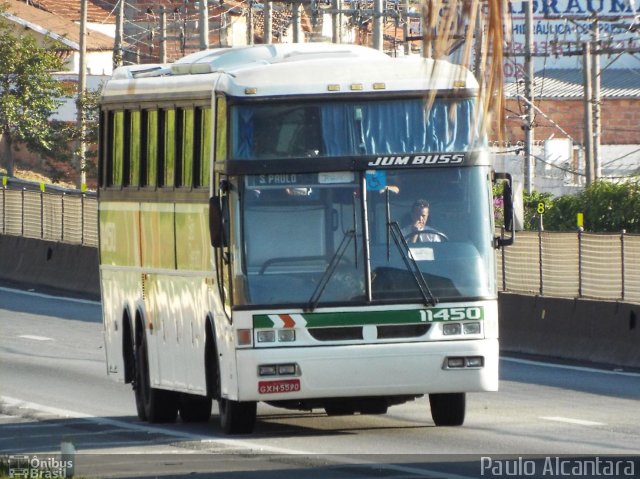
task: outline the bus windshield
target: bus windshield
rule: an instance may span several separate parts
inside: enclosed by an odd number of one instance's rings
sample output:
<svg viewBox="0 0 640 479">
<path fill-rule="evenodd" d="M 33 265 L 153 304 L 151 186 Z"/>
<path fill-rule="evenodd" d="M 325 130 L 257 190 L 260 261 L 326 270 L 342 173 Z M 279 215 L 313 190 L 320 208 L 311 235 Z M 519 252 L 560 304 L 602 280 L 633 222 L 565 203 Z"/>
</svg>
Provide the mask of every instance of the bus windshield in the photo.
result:
<svg viewBox="0 0 640 479">
<path fill-rule="evenodd" d="M 473 146 L 472 141 L 478 137 L 475 133 L 475 101 L 471 99 L 438 98 L 427 110 L 424 97 L 383 100 L 318 101 L 238 104 L 231 108 L 231 159 L 242 160 L 278 158 L 324 157 L 422 152 L 437 152 L 466 151 Z"/>
<path fill-rule="evenodd" d="M 488 166 L 417 169 L 394 169 L 378 171 L 246 176 L 241 187 L 240 229 L 242 234 L 241 263 L 245 304 L 306 306 L 401 302 L 424 302 L 432 296 L 437 301 L 496 297 L 492 249 L 492 232 L 490 174 Z M 426 294 L 412 270 L 416 266 L 428 289 Z"/>
</svg>

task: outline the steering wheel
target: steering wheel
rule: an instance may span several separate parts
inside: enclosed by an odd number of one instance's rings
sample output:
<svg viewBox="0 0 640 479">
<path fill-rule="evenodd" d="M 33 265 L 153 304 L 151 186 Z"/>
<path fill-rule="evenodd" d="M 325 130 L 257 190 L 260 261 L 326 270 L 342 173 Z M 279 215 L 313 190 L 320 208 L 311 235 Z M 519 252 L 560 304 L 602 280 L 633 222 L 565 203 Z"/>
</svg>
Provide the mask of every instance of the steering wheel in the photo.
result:
<svg viewBox="0 0 640 479">
<path fill-rule="evenodd" d="M 434 241 L 422 240 L 420 235 L 427 234 L 432 234 L 437 236 L 441 239 L 440 242 L 444 242 L 448 241 L 447 235 L 437 230 L 433 229 L 418 231 L 412 231 L 405 235 L 405 239 L 409 243 L 419 243 L 421 244 L 437 242 L 439 241 Z M 417 236 L 418 237 L 415 242 L 409 240 Z"/>
</svg>

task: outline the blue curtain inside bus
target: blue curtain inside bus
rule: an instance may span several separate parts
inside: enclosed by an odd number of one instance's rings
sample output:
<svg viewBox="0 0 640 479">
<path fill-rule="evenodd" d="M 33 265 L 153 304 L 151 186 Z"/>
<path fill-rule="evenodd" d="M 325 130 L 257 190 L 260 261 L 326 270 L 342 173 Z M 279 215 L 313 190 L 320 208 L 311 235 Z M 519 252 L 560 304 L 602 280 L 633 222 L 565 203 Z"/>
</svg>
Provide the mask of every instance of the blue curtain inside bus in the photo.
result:
<svg viewBox="0 0 640 479">
<path fill-rule="evenodd" d="M 424 99 L 413 99 L 361 102 L 339 102 L 284 104 L 250 104 L 238 105 L 233 108 L 232 123 L 232 159 L 243 159 L 312 156 L 372 155 L 402 153 L 442 151 L 465 151 L 472 147 L 477 140 L 477 123 L 475 119 L 475 102 L 471 99 L 436 99 L 433 105 L 427 110 Z"/>
</svg>

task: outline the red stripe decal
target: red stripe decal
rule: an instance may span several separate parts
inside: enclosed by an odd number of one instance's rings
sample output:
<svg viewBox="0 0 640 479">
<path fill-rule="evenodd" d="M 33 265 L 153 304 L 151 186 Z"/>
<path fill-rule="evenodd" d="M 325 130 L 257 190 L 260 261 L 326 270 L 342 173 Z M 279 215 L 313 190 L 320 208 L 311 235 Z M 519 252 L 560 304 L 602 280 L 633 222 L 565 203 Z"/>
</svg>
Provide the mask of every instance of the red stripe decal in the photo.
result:
<svg viewBox="0 0 640 479">
<path fill-rule="evenodd" d="M 284 324 L 284 328 L 294 328 L 296 324 L 295 321 L 290 315 L 286 314 L 282 314 L 280 315 L 279 316 L 281 320 L 282 320 Z"/>
</svg>

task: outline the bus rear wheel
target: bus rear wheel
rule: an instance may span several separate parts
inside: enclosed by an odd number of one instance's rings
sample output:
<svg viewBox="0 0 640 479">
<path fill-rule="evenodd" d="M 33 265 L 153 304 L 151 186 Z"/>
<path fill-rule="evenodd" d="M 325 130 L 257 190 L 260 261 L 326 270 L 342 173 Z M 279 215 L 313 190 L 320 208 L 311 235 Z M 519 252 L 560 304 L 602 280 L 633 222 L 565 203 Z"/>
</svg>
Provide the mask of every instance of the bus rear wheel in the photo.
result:
<svg viewBox="0 0 640 479">
<path fill-rule="evenodd" d="M 199 422 L 207 422 L 211 415 L 212 399 L 207 397 L 184 393 L 180 394 L 179 407 L 179 414 L 182 421 L 186 423 Z"/>
<path fill-rule="evenodd" d="M 143 333 L 136 347 L 135 354 L 136 365 L 135 390 L 136 404 L 139 418 L 152 423 L 160 423 L 175 422 L 178 410 L 178 396 L 175 392 L 152 388 L 150 385 L 148 355 L 148 349 L 145 335 Z"/>
<path fill-rule="evenodd" d="M 429 397 L 432 418 L 436 426 L 459 426 L 463 424 L 465 419 L 466 401 L 466 393 L 442 393 L 440 394 L 430 394 Z"/>
<path fill-rule="evenodd" d="M 220 424 L 223 430 L 227 434 L 247 434 L 253 431 L 255 424 L 257 412 L 257 402 L 241 402 L 220 398 L 218 401 Z"/>
</svg>

